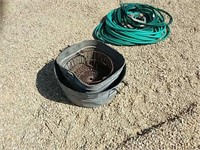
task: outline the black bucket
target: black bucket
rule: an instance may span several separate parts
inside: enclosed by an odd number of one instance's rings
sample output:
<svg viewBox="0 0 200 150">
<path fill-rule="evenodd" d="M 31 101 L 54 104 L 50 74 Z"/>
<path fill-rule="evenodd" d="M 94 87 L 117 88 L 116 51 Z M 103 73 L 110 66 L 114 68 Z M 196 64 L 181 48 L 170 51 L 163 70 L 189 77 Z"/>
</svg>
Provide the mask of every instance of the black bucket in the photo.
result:
<svg viewBox="0 0 200 150">
<path fill-rule="evenodd" d="M 60 69 L 57 63 L 55 62 L 54 72 L 59 84 L 67 98 L 73 103 L 79 106 L 86 107 L 96 107 L 109 103 L 114 97 L 117 93 L 119 86 L 120 83 L 123 79 L 126 73 L 126 64 L 122 69 L 122 71 L 116 80 L 109 85 L 104 91 L 97 93 L 80 92 L 75 90 L 69 83 L 62 74 Z"/>
</svg>

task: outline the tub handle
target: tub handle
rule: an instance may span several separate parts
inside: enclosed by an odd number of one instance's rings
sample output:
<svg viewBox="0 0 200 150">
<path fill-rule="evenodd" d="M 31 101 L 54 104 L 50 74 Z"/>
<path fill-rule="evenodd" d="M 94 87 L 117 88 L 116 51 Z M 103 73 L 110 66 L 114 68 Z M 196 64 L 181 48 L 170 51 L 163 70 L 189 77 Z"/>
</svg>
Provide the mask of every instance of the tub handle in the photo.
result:
<svg viewBox="0 0 200 150">
<path fill-rule="evenodd" d="M 123 84 L 123 87 L 119 89 L 115 88 L 114 88 L 110 91 L 109 95 L 114 94 L 112 93 L 117 92 L 117 94 L 120 94 L 121 90 L 125 87 L 129 85 L 127 81 L 123 80 L 122 81 L 120 84 L 124 83 Z"/>
</svg>

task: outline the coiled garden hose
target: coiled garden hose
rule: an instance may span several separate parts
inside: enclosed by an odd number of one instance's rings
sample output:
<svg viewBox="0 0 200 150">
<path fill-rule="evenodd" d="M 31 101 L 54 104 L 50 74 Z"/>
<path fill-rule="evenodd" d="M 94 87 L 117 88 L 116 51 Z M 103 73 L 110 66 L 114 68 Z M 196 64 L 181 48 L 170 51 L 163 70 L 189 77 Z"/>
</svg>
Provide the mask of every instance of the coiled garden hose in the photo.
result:
<svg viewBox="0 0 200 150">
<path fill-rule="evenodd" d="M 167 12 L 163 10 L 146 4 L 132 3 L 123 3 L 119 8 L 112 10 L 107 14 L 105 18 L 95 29 L 93 33 L 94 38 L 103 42 L 108 43 L 115 45 L 120 45 L 129 46 L 136 45 L 153 44 L 161 41 L 165 39 L 169 36 L 170 32 L 170 30 L 169 25 L 172 23 L 173 19 L 171 15 Z M 165 23 L 165 16 L 169 16 L 169 21 Z"/>
</svg>

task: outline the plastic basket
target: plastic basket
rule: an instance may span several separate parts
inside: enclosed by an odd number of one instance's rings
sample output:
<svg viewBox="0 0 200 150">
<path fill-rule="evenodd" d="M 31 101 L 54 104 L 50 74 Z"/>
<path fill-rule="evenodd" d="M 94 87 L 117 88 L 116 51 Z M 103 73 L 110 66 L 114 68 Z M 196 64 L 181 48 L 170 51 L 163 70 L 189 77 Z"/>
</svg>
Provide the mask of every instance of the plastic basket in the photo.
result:
<svg viewBox="0 0 200 150">
<path fill-rule="evenodd" d="M 83 82 L 89 85 L 96 84 L 103 81 L 104 80 L 112 74 L 114 68 L 113 67 L 112 59 L 103 53 L 99 51 L 95 51 L 91 49 L 87 48 L 89 49 L 82 50 L 81 52 L 77 53 L 75 57 L 71 58 L 66 64 L 65 68 L 72 72 L 71 73 L 75 74 L 76 77 Z"/>
</svg>

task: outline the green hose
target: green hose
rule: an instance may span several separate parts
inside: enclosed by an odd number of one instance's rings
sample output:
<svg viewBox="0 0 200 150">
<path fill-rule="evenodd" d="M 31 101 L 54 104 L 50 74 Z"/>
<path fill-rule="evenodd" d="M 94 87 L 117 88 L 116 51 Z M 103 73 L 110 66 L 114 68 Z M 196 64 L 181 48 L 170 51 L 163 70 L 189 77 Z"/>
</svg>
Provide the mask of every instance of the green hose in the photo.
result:
<svg viewBox="0 0 200 150">
<path fill-rule="evenodd" d="M 161 41 L 165 39 L 169 36 L 170 32 L 170 30 L 169 26 L 172 22 L 173 20 L 171 15 L 167 12 L 163 10 L 146 4 L 130 3 L 123 3 L 119 8 L 112 10 L 107 14 L 105 19 L 96 27 L 93 33 L 94 38 L 103 42 L 108 43 L 115 45 L 120 45 L 129 46 L 136 45 L 153 44 Z M 166 24 L 165 20 L 164 15 L 166 15 L 169 17 L 169 21 Z"/>
</svg>

